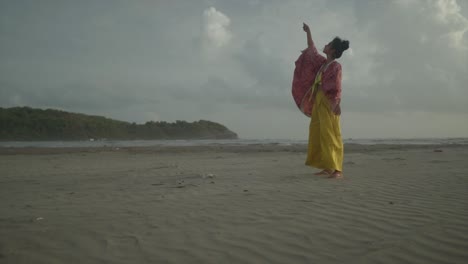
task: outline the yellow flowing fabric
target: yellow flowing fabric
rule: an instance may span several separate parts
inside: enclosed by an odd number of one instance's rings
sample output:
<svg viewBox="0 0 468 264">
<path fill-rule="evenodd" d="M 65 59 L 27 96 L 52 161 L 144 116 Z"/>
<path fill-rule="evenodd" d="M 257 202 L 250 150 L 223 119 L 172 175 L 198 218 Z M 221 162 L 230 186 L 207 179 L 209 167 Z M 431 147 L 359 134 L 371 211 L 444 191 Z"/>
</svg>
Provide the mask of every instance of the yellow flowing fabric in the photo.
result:
<svg viewBox="0 0 468 264">
<path fill-rule="evenodd" d="M 322 169 L 342 171 L 343 157 L 343 144 L 341 136 L 340 120 L 340 116 L 333 113 L 330 107 L 328 99 L 319 87 L 321 80 L 321 73 L 317 77 L 312 88 L 312 94 L 317 90 L 316 92 L 314 105 L 312 111 L 311 120 L 309 128 L 309 138 L 307 158 L 305 164 L 317 168 Z"/>
</svg>

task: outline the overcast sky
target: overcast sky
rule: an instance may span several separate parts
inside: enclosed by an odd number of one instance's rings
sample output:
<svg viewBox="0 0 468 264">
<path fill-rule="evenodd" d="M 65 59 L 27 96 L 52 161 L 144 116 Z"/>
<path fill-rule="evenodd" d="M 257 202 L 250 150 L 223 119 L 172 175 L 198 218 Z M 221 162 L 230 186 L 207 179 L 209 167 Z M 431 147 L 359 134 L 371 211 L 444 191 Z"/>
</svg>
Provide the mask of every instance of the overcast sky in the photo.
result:
<svg viewBox="0 0 468 264">
<path fill-rule="evenodd" d="M 219 122 L 238 133 L 241 138 L 284 138 L 307 139 L 309 121 L 296 107 L 291 95 L 291 85 L 294 62 L 306 46 L 305 34 L 302 30 L 302 21 L 309 23 L 316 45 L 320 49 L 336 35 L 349 40 L 351 48 L 339 60 L 343 67 L 342 130 L 344 138 L 468 137 L 468 1 L 462 0 L 245 0 L 138 0 L 132 1 L 120 0 L 1 0 L 0 5 L 0 107 L 29 106 L 95 114 L 132 122 L 185 120 L 192 121 L 203 119 Z"/>
</svg>

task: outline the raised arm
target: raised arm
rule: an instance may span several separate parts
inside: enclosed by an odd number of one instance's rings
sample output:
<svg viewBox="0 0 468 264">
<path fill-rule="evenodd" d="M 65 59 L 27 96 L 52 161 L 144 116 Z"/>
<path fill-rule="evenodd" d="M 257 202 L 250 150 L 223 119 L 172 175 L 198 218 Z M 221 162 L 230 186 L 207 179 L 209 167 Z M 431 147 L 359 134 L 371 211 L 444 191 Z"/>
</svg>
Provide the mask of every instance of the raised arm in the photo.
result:
<svg viewBox="0 0 468 264">
<path fill-rule="evenodd" d="M 326 58 L 318 53 L 312 40 L 311 34 L 308 26 L 304 22 L 303 29 L 307 34 L 307 40 L 308 48 L 302 50 L 299 58 L 295 62 L 295 68 L 293 78 L 292 88 L 292 92 L 294 99 L 296 103 L 299 108 L 305 115 L 310 117 L 312 109 L 313 103 L 308 100 L 304 100 L 309 93 L 311 87 L 315 80 L 317 74 L 322 65 L 326 62 Z"/>
<path fill-rule="evenodd" d="M 303 28 L 304 32 L 306 32 L 307 39 L 307 43 L 308 47 L 309 47 L 314 45 L 312 39 L 310 29 L 308 25 L 304 23 L 303 24 Z"/>
<path fill-rule="evenodd" d="M 309 49 L 312 49 L 312 51 L 314 54 L 318 54 L 318 52 L 312 39 L 312 38 L 309 26 L 307 24 L 303 23 L 303 29 L 306 33 L 307 39 L 307 44 Z"/>
</svg>

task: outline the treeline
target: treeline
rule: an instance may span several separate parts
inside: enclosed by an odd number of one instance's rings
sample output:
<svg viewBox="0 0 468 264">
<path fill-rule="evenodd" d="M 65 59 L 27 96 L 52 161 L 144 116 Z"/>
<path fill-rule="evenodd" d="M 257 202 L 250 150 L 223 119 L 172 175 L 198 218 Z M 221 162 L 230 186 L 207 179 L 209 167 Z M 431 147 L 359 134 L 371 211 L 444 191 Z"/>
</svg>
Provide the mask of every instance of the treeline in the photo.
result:
<svg viewBox="0 0 468 264">
<path fill-rule="evenodd" d="M 120 139 L 122 140 L 141 139 L 233 139 L 237 138 L 237 134 L 231 131 L 224 126 L 214 122 L 202 120 L 190 123 L 185 121 L 178 121 L 171 123 L 161 121 L 155 122 L 151 121 L 144 124 L 139 124 L 110 119 L 100 116 L 94 116 L 51 109 L 35 109 L 28 107 L 0 108 L 0 141 L 54 140 Z"/>
</svg>

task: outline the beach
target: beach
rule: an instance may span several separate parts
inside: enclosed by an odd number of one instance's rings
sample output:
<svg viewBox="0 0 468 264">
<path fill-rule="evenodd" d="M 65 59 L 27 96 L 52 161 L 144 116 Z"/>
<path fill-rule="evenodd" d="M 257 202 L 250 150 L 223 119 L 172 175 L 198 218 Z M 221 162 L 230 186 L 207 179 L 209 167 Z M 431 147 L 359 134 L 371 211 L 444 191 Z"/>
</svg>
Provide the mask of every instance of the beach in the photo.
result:
<svg viewBox="0 0 468 264">
<path fill-rule="evenodd" d="M 330 179 L 312 174 L 318 171 L 304 165 L 306 145 L 257 145 L 244 146 L 218 146 L 63 148 L 0 148 L 0 263 L 468 263 L 468 145 L 345 145 L 344 179 Z"/>
</svg>

